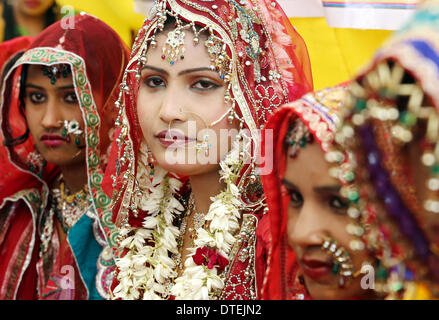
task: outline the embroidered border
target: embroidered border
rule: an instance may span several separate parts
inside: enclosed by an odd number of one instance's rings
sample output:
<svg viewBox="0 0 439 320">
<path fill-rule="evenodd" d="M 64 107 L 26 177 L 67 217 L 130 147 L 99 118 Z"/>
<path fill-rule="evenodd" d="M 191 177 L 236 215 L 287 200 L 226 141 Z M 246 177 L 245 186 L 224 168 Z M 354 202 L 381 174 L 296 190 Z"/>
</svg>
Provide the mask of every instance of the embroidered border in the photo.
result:
<svg viewBox="0 0 439 320">
<path fill-rule="evenodd" d="M 100 139 L 99 132 L 101 122 L 93 96 L 91 86 L 87 77 L 85 61 L 79 56 L 73 53 L 66 51 L 48 47 L 42 47 L 29 50 L 18 60 L 13 69 L 23 64 L 41 64 L 45 65 L 62 64 L 68 64 L 72 67 L 73 80 L 77 97 L 78 97 L 85 124 L 85 131 L 87 134 L 86 145 L 87 155 L 86 160 L 88 171 L 88 186 L 92 193 L 93 197 L 93 204 L 95 211 L 103 213 L 99 217 L 104 229 L 109 231 L 107 235 L 107 240 L 112 248 L 116 246 L 116 239 L 118 232 L 111 220 L 112 216 L 110 208 L 111 200 L 101 188 L 104 173 L 100 165 L 99 144 Z"/>
</svg>

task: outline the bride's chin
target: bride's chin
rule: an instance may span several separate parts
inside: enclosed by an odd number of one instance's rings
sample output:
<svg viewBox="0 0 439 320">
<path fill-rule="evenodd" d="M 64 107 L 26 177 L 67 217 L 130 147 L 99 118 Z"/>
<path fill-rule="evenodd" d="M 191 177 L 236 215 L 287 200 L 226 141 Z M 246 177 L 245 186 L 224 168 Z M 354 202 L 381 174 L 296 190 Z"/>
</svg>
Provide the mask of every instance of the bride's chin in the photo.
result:
<svg viewBox="0 0 439 320">
<path fill-rule="evenodd" d="M 185 176 L 193 176 L 205 174 L 210 172 L 219 170 L 219 165 L 211 164 L 201 164 L 197 163 L 193 164 L 171 163 L 165 161 L 161 161 L 157 160 L 157 164 L 166 171 Z"/>
</svg>

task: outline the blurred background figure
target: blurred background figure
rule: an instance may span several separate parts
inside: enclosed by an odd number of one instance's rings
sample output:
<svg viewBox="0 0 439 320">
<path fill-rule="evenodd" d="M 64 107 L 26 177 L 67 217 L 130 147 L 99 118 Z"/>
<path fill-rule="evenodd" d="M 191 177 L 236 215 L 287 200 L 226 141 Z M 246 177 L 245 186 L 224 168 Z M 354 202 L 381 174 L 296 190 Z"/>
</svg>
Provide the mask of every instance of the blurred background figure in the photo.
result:
<svg viewBox="0 0 439 320">
<path fill-rule="evenodd" d="M 154 0 L 134 0 L 134 7 L 136 12 L 141 13 L 148 13 L 152 7 L 154 3 Z"/>
<path fill-rule="evenodd" d="M 143 9 L 143 10 L 136 11 L 138 2 L 137 0 L 101 0 L 97 1 L 83 0 L 55 0 L 61 8 L 63 17 L 67 13 L 74 9 L 75 12 L 79 12 L 83 11 L 88 13 L 97 17 L 113 28 L 120 36 L 127 46 L 131 47 L 133 43 L 138 31 L 141 27 L 147 14 L 149 11 L 146 6 L 150 2 L 152 6 L 153 1 L 149 0 L 145 3 L 139 3 Z"/>
<path fill-rule="evenodd" d="M 0 25 L 0 42 L 12 39 L 21 36 L 36 36 L 48 26 L 57 21 L 60 17 L 60 9 L 55 0 L 1 0 L 0 5 L 1 20 Z"/>
<path fill-rule="evenodd" d="M 392 30 L 404 17 L 415 9 L 418 0 L 400 0 L 396 9 L 389 1 L 369 0 L 359 7 L 356 1 L 344 0 L 340 1 L 330 0 L 280 0 L 279 3 L 287 14 L 293 24 L 306 42 L 314 76 L 314 86 L 316 90 L 333 86 L 355 76 L 359 68 L 367 62 L 373 54 L 391 34 Z M 139 29 L 153 4 L 154 0 L 101 0 L 97 1 L 83 0 L 55 0 L 61 11 L 61 18 L 70 12 L 78 13 L 84 11 L 97 17 L 113 28 L 119 35 L 127 46 L 131 47 Z M 29 0 L 0 0 L 0 42 L 4 41 L 2 34 L 6 24 L 9 28 L 10 23 L 3 20 L 2 2 L 33 2 Z M 361 19 L 351 19 L 353 10 L 364 17 Z M 41 4 L 48 0 L 39 0 Z"/>
</svg>

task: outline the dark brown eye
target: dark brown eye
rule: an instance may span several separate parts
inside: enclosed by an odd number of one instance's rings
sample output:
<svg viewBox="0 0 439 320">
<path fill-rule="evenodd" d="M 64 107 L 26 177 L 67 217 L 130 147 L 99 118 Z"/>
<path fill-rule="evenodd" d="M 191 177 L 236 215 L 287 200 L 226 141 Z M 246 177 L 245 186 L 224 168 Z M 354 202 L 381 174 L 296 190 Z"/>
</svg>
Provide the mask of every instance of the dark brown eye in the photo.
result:
<svg viewBox="0 0 439 320">
<path fill-rule="evenodd" d="M 30 100 L 33 104 L 41 104 L 45 102 L 46 100 L 46 95 L 40 92 L 32 92 L 28 94 L 28 96 Z"/>
<path fill-rule="evenodd" d="M 329 203 L 330 207 L 335 208 L 333 209 L 343 210 L 348 208 L 349 206 L 348 202 L 337 196 L 331 196 L 329 200 Z"/>
<path fill-rule="evenodd" d="M 203 91 L 212 90 L 217 88 L 221 86 L 212 81 L 206 79 L 202 79 L 197 81 L 191 86 L 194 90 L 195 89 Z"/>
<path fill-rule="evenodd" d="M 293 190 L 289 190 L 290 200 L 290 204 L 293 208 L 297 208 L 301 206 L 302 206 L 303 202 L 303 198 L 301 194 L 297 191 Z"/>
<path fill-rule="evenodd" d="M 148 87 L 153 88 L 161 88 L 165 87 L 165 82 L 161 77 L 155 76 L 150 76 L 152 77 L 148 77 L 145 81 L 145 83 Z"/>
<path fill-rule="evenodd" d="M 70 92 L 65 95 L 64 100 L 67 103 L 72 104 L 76 104 L 78 102 L 77 99 L 76 94 L 74 92 Z"/>
</svg>

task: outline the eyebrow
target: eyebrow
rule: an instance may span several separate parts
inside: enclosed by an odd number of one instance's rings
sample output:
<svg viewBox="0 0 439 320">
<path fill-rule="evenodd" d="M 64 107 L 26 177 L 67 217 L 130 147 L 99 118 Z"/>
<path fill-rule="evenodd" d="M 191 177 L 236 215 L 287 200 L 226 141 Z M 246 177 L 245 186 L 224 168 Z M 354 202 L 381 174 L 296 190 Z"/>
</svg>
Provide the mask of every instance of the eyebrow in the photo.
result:
<svg viewBox="0 0 439 320">
<path fill-rule="evenodd" d="M 337 185 L 331 185 L 333 186 L 328 186 L 314 187 L 313 190 L 317 193 L 340 192 L 341 186 Z M 283 184 L 289 188 L 294 189 L 299 189 L 295 184 L 289 181 L 284 178 L 282 181 Z"/>
<path fill-rule="evenodd" d="M 294 189 L 298 189 L 296 185 L 284 178 L 283 180 L 282 178 L 282 183 L 288 187 Z"/>
<path fill-rule="evenodd" d="M 314 191 L 318 193 L 322 193 L 335 192 L 339 193 L 340 192 L 341 186 L 335 185 L 331 186 L 327 186 L 317 187 L 313 188 Z"/>
<path fill-rule="evenodd" d="M 207 71 L 215 73 L 217 73 L 217 71 L 210 69 L 212 68 L 206 67 L 201 67 L 197 68 L 187 69 L 179 72 L 178 75 L 179 76 L 191 73 L 203 71 Z M 146 65 L 141 69 L 149 69 L 166 75 L 170 75 L 169 74 L 166 70 L 152 66 Z"/>
<path fill-rule="evenodd" d="M 45 89 L 45 88 L 32 84 L 26 84 L 25 88 L 32 88 L 44 91 Z M 68 85 L 66 86 L 56 87 L 56 90 L 65 90 L 74 89 L 74 86 L 72 85 Z"/>
<path fill-rule="evenodd" d="M 182 75 L 186 74 L 191 73 L 202 71 L 207 71 L 215 73 L 217 73 L 217 71 L 210 69 L 212 68 L 204 67 L 199 67 L 201 68 L 196 68 L 184 70 L 178 73 L 179 76 Z"/>
<path fill-rule="evenodd" d="M 170 75 L 169 74 L 166 70 L 152 66 L 146 65 L 144 66 L 143 66 L 142 70 L 147 69 L 149 69 L 166 75 Z"/>
</svg>

